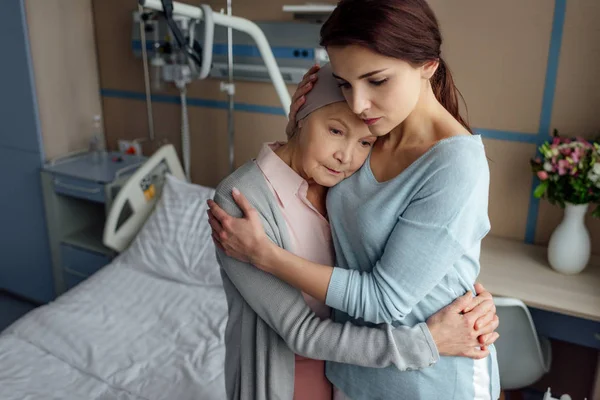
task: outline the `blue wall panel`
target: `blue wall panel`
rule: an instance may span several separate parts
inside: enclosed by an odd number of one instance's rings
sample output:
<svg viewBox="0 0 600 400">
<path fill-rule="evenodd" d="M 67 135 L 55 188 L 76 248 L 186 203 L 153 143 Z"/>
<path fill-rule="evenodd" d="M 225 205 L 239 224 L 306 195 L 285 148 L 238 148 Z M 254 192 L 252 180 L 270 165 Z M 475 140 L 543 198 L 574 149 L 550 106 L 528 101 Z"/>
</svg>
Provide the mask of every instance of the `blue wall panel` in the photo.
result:
<svg viewBox="0 0 600 400">
<path fill-rule="evenodd" d="M 2 59 L 0 63 L 0 114 L 0 146 L 14 148 L 39 154 L 40 161 L 43 157 L 42 152 L 36 97 L 32 71 L 28 37 L 28 33 L 23 0 L 6 0 L 1 2 L 0 15 L 0 37 L 3 38 Z"/>
<path fill-rule="evenodd" d="M 27 29 L 23 0 L 7 0 L 2 2 L 0 14 L 0 37 L 4 38 L 3 56 L 0 65 L 0 146 L 0 170 L 3 176 L 3 183 L 0 194 L 0 288 L 39 302 L 46 302 L 54 298 L 54 287 L 52 274 L 51 261 L 42 197 L 40 170 L 43 158 L 36 97 L 34 88 Z"/>
<path fill-rule="evenodd" d="M 54 290 L 50 252 L 49 248 L 42 196 L 39 159 L 37 154 L 0 147 L 0 170 L 5 171 L 2 192 L 0 196 L 0 245 L 1 250 L 0 273 L 0 287 L 25 297 L 41 302 L 50 301 L 54 296 Z"/>
</svg>

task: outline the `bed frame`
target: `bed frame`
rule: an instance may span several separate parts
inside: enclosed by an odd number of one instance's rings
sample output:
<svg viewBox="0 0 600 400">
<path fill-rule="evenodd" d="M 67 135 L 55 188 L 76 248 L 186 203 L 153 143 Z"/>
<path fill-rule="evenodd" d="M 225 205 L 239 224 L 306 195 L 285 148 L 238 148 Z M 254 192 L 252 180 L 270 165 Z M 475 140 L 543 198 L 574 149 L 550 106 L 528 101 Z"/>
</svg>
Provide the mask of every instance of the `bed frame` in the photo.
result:
<svg viewBox="0 0 600 400">
<path fill-rule="evenodd" d="M 169 144 L 162 147 L 149 158 L 128 180 L 114 199 L 105 224 L 103 236 L 103 241 L 106 246 L 118 252 L 124 251 L 131 243 L 154 208 L 162 192 L 166 174 L 170 174 L 177 178 L 185 181 L 186 177 L 173 145 Z"/>
</svg>

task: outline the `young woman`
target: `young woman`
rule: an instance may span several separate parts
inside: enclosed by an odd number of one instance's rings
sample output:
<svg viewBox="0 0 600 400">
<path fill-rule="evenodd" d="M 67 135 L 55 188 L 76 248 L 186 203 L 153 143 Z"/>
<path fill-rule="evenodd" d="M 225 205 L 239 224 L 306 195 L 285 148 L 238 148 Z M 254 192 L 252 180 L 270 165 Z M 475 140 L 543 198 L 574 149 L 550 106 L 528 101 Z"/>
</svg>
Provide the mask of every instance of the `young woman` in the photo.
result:
<svg viewBox="0 0 600 400">
<path fill-rule="evenodd" d="M 217 255 L 224 272 L 223 278 L 229 304 L 229 318 L 226 333 L 227 356 L 226 363 L 226 379 L 229 398 L 331 399 L 332 386 L 325 377 L 323 360 L 327 360 L 378 368 L 393 366 L 399 370 L 415 369 L 430 366 L 438 360 L 438 354 L 483 357 L 488 354 L 488 349 L 478 347 L 478 335 L 483 343 L 494 341 L 498 335 L 492 332 L 497 325 L 489 292 L 472 299 L 468 294 L 424 323 L 393 329 L 388 325 L 376 328 L 337 324 L 325 319 L 330 315 L 327 307 L 272 276 L 217 251 Z M 222 182 L 217 189 L 215 199 L 226 211 L 241 214 L 230 195 L 233 187 L 243 190 L 257 209 L 253 215 L 266 229 L 271 240 L 296 254 L 321 263 L 333 263 L 333 253 L 329 225 L 326 218 L 325 199 L 326 188 L 334 185 L 358 170 L 367 157 L 375 139 L 367 127 L 348 107 L 327 66 L 318 72 L 320 78 L 298 115 L 299 121 L 294 134 L 287 144 L 265 144 L 256 160 L 248 163 Z M 467 312 L 482 301 L 473 311 Z"/>
<path fill-rule="evenodd" d="M 378 139 L 364 165 L 359 171 L 330 190 L 326 199 L 336 256 L 336 264 L 317 262 L 283 249 L 267 237 L 252 208 L 238 192 L 234 196 L 244 211 L 246 218 L 232 218 L 213 205 L 212 210 L 219 223 L 212 223 L 218 245 L 229 255 L 243 259 L 334 308 L 334 320 L 362 325 L 386 323 L 396 326 L 412 326 L 424 321 L 458 296 L 472 289 L 480 269 L 479 260 L 481 241 L 490 228 L 487 210 L 489 183 L 489 171 L 481 137 L 472 134 L 458 110 L 458 94 L 447 66 L 440 55 L 441 35 L 433 12 L 424 0 L 342 0 L 321 30 L 321 44 L 327 48 L 335 77 L 351 109 Z M 327 378 L 351 399 L 498 399 L 499 381 L 495 352 L 492 345 L 490 357 L 478 360 L 443 356 L 432 368 L 402 373 L 396 368 L 379 369 L 333 362 L 327 364 Z M 341 163 L 326 166 L 336 171 Z"/>
</svg>

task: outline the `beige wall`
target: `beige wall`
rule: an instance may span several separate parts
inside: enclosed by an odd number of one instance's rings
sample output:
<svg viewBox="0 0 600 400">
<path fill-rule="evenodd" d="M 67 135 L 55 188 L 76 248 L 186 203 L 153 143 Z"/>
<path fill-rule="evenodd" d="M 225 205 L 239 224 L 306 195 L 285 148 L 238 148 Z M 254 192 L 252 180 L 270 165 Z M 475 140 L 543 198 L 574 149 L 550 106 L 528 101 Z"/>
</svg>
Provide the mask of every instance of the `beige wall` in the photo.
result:
<svg viewBox="0 0 600 400">
<path fill-rule="evenodd" d="M 494 1 L 460 0 L 456 1 L 432 0 L 431 4 L 438 16 L 443 36 L 442 56 L 448 61 L 459 88 L 464 96 L 468 106 L 470 121 L 473 127 L 532 133 L 537 132 L 541 106 L 553 13 L 553 1 L 543 0 L 514 0 Z"/>
<path fill-rule="evenodd" d="M 476 128 L 516 132 L 534 135 L 538 133 L 555 2 L 546 0 L 487 2 L 475 0 L 429 0 L 438 16 L 445 39 L 442 55 L 449 63 L 457 83 L 467 102 L 470 122 Z M 600 129 L 600 80 L 597 67 L 600 62 L 600 31 L 596 22 L 600 17 L 600 3 L 587 0 L 568 0 L 551 126 L 569 134 L 590 136 L 589 132 Z M 493 234 L 522 240 L 525 235 L 532 181 L 528 160 L 535 154 L 535 145 L 513 141 L 485 139 L 492 175 L 489 210 Z M 94 9 L 101 87 L 143 93 L 143 71 L 141 61 L 133 56 L 130 48 L 131 16 L 136 4 L 117 0 L 94 0 Z M 195 182 L 213 186 L 227 174 L 227 130 L 226 111 L 193 107 L 190 111 L 192 146 L 192 175 Z M 240 164 L 255 155 L 262 141 L 284 139 L 285 117 L 245 112 L 235 112 L 236 138 L 236 164 Z M 145 104 L 141 101 L 103 97 L 108 143 L 114 147 L 118 138 L 147 137 Z M 236 0 L 234 4 L 234 14 L 256 20 L 280 20 L 291 19 L 280 10 L 287 0 Z M 177 105 L 154 103 L 156 134 L 159 140 L 167 140 L 179 146 L 180 114 Z M 257 83 L 237 82 L 236 102 L 274 106 L 278 106 L 278 100 L 271 85 Z M 561 211 L 541 201 L 535 240 L 544 244 L 561 217 Z M 214 80 L 193 83 L 189 90 L 189 97 L 226 101 L 226 96 L 219 91 L 219 82 Z M 593 236 L 593 251 L 600 254 L 600 222 L 591 219 L 587 221 Z M 210 1 L 216 11 L 226 2 Z M 167 93 L 177 95 L 176 90 L 170 89 Z"/>
<path fill-rule="evenodd" d="M 75 151 L 86 148 L 91 137 L 93 116 L 102 114 L 99 92 L 99 83 L 91 0 L 26 0 L 26 8 L 38 104 L 46 159 L 51 159 Z"/>
<path fill-rule="evenodd" d="M 576 133 L 588 137 L 593 137 L 600 134 L 600 25 L 597 20 L 600 16 L 600 1 L 580 0 L 568 0 L 561 53 L 555 95 L 555 104 L 552 117 L 552 126 L 562 132 L 567 133 Z"/>
</svg>

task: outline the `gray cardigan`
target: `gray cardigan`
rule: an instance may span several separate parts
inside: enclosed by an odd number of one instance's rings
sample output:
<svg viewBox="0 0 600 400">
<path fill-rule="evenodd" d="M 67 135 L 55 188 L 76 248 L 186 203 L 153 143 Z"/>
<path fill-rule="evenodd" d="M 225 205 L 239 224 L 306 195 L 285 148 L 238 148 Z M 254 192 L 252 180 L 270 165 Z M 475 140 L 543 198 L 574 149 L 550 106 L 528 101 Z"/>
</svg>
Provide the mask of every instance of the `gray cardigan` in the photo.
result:
<svg viewBox="0 0 600 400">
<path fill-rule="evenodd" d="M 300 291 L 271 275 L 249 264 L 238 261 L 217 250 L 217 258 L 219 262 L 228 304 L 229 314 L 225 335 L 226 350 L 225 375 L 228 399 L 269 400 L 277 399 L 288 400 L 293 399 L 294 371 L 294 353 L 311 358 L 378 368 L 394 366 L 400 370 L 417 369 L 433 365 L 440 357 L 426 324 L 421 323 L 413 327 L 392 327 L 387 325 L 371 328 L 354 326 L 349 322 L 343 324 L 321 319 L 315 315 L 306 303 Z M 266 233 L 273 242 L 285 249 L 291 248 L 286 226 L 277 201 L 268 187 L 263 174 L 254 162 L 250 160 L 218 185 L 214 201 L 232 216 L 239 217 L 243 214 L 231 197 L 233 187 L 238 188 L 260 214 Z"/>
</svg>

